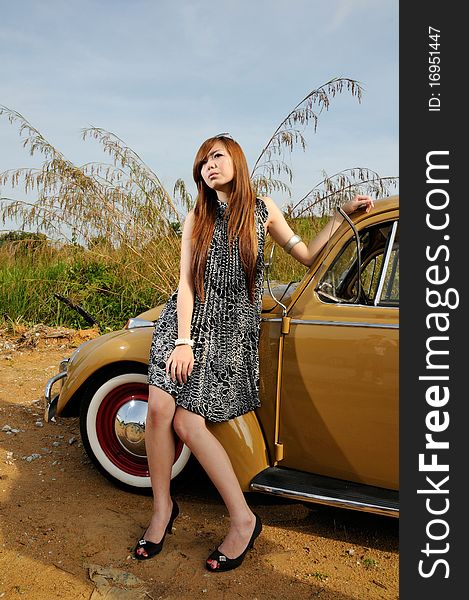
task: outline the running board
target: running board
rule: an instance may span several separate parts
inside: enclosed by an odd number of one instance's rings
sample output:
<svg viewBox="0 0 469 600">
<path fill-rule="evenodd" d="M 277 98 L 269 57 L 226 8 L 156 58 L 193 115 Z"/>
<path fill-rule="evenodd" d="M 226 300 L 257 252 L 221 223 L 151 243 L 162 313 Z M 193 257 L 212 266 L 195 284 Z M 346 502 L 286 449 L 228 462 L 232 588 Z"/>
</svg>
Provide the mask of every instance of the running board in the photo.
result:
<svg viewBox="0 0 469 600">
<path fill-rule="evenodd" d="M 380 488 L 308 473 L 285 468 L 271 467 L 262 471 L 254 477 L 250 484 L 250 490 L 285 497 L 300 501 L 304 501 L 381 514 L 388 516 L 399 517 L 399 495 L 398 491 Z"/>
</svg>

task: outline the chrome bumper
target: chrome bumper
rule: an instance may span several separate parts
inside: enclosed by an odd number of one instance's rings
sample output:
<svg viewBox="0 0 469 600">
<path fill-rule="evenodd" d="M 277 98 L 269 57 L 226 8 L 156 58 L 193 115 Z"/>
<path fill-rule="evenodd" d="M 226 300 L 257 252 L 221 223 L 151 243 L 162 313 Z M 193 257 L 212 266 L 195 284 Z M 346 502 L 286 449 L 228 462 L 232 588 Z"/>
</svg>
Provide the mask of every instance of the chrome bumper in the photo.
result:
<svg viewBox="0 0 469 600">
<path fill-rule="evenodd" d="M 63 385 L 63 380 L 67 375 L 67 367 L 70 359 L 68 358 L 61 361 L 59 365 L 59 373 L 50 378 L 46 383 L 44 395 L 44 421 L 49 422 L 55 419 L 57 404 L 60 393 L 60 391 L 53 394 L 53 387 L 56 382 L 61 381 L 61 388 Z"/>
</svg>

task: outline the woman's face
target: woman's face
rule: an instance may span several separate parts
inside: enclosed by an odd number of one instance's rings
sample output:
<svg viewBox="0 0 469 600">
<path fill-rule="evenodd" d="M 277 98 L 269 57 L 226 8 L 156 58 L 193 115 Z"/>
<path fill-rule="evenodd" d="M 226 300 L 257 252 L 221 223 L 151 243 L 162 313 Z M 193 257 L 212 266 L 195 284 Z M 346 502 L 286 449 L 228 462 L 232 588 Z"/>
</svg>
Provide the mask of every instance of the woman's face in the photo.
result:
<svg viewBox="0 0 469 600">
<path fill-rule="evenodd" d="M 232 159 L 224 145 L 221 141 L 217 141 L 210 149 L 205 160 L 202 164 L 201 175 L 204 181 L 208 187 L 217 191 L 228 193 L 231 191 L 232 183 L 234 175 L 234 168 Z"/>
</svg>

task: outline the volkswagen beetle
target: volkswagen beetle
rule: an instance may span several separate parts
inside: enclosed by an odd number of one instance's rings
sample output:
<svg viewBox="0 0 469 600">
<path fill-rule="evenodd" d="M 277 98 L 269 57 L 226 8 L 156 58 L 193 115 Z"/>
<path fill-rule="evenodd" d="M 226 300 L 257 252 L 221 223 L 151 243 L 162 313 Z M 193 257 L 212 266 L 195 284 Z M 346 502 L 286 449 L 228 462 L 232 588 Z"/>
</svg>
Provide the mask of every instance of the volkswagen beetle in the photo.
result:
<svg viewBox="0 0 469 600">
<path fill-rule="evenodd" d="M 399 322 L 399 197 L 394 196 L 375 201 L 375 207 L 368 213 L 356 214 L 344 220 L 301 281 L 274 288 L 269 281 L 267 260 L 267 286 L 263 300 L 259 347 L 261 408 L 229 421 L 209 425 L 228 453 L 243 491 L 253 491 L 393 516 L 399 516 L 398 481 L 398 344 Z M 145 449 L 145 425 L 148 393 L 147 372 L 149 351 L 154 323 L 164 306 L 158 306 L 129 320 L 123 329 L 105 334 L 81 344 L 70 356 L 61 361 L 57 372 L 45 385 L 45 421 L 79 415 L 82 441 L 88 455 L 102 474 L 117 485 L 136 492 L 151 488 Z M 190 451 L 175 435 L 176 450 L 172 473 L 174 479 L 191 468 Z"/>
</svg>

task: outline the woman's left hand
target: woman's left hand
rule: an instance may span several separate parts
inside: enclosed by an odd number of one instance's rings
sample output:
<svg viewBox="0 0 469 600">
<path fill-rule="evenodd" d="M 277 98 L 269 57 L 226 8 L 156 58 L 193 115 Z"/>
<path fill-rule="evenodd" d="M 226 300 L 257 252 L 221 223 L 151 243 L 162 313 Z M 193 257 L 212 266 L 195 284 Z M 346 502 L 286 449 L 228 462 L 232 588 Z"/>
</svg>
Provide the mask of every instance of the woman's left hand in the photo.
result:
<svg viewBox="0 0 469 600">
<path fill-rule="evenodd" d="M 352 200 L 348 201 L 342 205 L 342 208 L 346 214 L 351 214 L 357 210 L 364 209 L 367 214 L 374 206 L 373 200 L 370 196 L 366 195 L 356 195 Z"/>
</svg>

